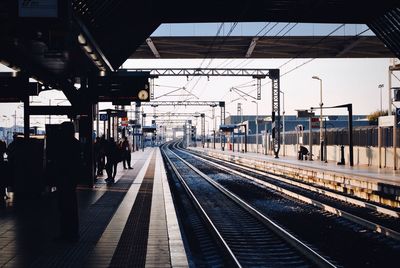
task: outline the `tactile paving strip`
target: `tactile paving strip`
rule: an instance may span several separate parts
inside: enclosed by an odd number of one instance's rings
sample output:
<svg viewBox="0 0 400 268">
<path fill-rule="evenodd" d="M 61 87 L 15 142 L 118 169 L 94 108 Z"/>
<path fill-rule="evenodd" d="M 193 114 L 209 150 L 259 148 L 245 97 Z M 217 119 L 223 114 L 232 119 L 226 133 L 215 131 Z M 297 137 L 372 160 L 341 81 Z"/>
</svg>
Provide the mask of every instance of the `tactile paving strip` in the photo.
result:
<svg viewBox="0 0 400 268">
<path fill-rule="evenodd" d="M 81 237 L 79 243 L 73 246 L 66 244 L 62 244 L 50 245 L 50 246 L 43 255 L 38 257 L 35 262 L 31 264 L 31 267 L 81 267 L 85 260 L 92 250 L 104 231 L 107 225 L 113 216 L 115 212 L 135 178 L 140 166 L 142 166 L 146 159 L 140 159 L 135 164 L 134 174 L 126 175 L 123 176 L 111 187 L 118 188 L 118 191 L 107 191 L 99 198 L 95 204 L 91 205 L 86 213 L 85 217 L 80 219 L 80 231 Z"/>
<path fill-rule="evenodd" d="M 152 197 L 156 158 L 154 154 L 150 163 L 129 216 L 117 247 L 111 262 L 110 267 L 143 267 L 145 266 L 149 228 Z"/>
</svg>

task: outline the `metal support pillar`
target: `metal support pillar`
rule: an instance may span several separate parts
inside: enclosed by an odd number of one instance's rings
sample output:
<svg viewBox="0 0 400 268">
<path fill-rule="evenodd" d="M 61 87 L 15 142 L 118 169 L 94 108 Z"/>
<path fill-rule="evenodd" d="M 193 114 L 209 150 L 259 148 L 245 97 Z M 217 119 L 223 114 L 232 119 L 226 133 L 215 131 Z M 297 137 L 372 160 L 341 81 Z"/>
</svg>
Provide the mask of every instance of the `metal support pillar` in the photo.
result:
<svg viewBox="0 0 400 268">
<path fill-rule="evenodd" d="M 273 148 L 275 156 L 275 158 L 279 158 L 278 153 L 279 155 L 280 145 L 280 90 L 279 69 L 272 69 L 274 70 L 270 70 L 270 77 L 272 84 L 272 130 Z"/>
<path fill-rule="evenodd" d="M 25 139 L 29 139 L 30 133 L 30 119 L 29 102 L 29 97 L 26 97 L 24 100 L 24 137 Z"/>
<path fill-rule="evenodd" d="M 397 170 L 397 149 L 396 151 L 397 145 L 397 122 L 395 121 L 393 128 L 393 170 Z"/>
<path fill-rule="evenodd" d="M 219 103 L 221 113 L 220 120 L 220 126 L 223 125 L 225 125 L 225 102 L 220 102 L 220 105 Z M 222 132 L 220 132 L 220 141 L 222 150 L 226 149 L 225 148 L 225 133 L 223 138 L 222 136 Z"/>
<path fill-rule="evenodd" d="M 247 125 L 244 124 L 245 132 L 244 130 L 245 138 L 245 147 L 244 152 L 247 153 Z"/>
<path fill-rule="evenodd" d="M 99 115 L 99 103 L 97 103 L 93 106 L 95 107 L 95 111 L 96 119 L 95 117 L 96 123 L 96 137 L 100 137 L 100 132 L 99 134 L 100 129 L 99 124 L 100 120 Z"/>
<path fill-rule="evenodd" d="M 154 78 L 150 78 L 150 100 L 154 100 Z"/>
<path fill-rule="evenodd" d="M 312 117 L 309 117 L 309 161 L 312 161 L 313 159 L 312 147 L 313 143 L 312 136 Z"/>
<path fill-rule="evenodd" d="M 219 107 L 220 105 L 221 116 L 220 121 L 220 125 L 225 125 L 225 102 L 220 102 Z"/>
<path fill-rule="evenodd" d="M 144 123 L 146 116 L 147 115 L 143 113 L 142 116 L 142 124 L 141 122 L 142 130 L 141 142 L 142 146 L 142 151 L 144 151 L 144 133 L 143 129 L 144 125 L 145 121 Z"/>
<path fill-rule="evenodd" d="M 232 130 L 232 152 L 234 152 L 235 151 L 234 146 L 235 145 L 234 138 L 235 138 L 234 135 L 234 130 Z"/>
<path fill-rule="evenodd" d="M 381 151 L 382 143 L 382 127 L 378 126 L 378 156 L 379 168 L 382 168 L 382 155 Z"/>
<path fill-rule="evenodd" d="M 93 148 L 93 109 L 93 105 L 89 104 L 86 108 L 85 106 L 84 115 L 79 116 L 79 140 L 80 140 L 83 153 L 83 170 L 80 172 L 83 172 L 82 177 L 84 181 L 81 181 L 91 187 L 93 186 L 95 178 L 95 174 L 94 170 L 95 162 Z"/>
<path fill-rule="evenodd" d="M 352 109 L 352 104 L 348 104 L 347 106 L 348 112 L 348 130 L 349 136 L 348 134 L 349 142 L 349 155 L 350 159 L 349 160 L 350 166 L 352 166 L 354 165 L 353 148 L 353 123 L 352 114 L 353 116 Z"/>
<path fill-rule="evenodd" d="M 261 100 L 261 78 L 257 78 L 257 100 Z"/>
<path fill-rule="evenodd" d="M 136 126 L 134 130 L 135 135 L 134 136 L 134 142 L 137 152 L 139 149 L 139 130 L 138 126 L 140 121 L 140 110 L 141 104 L 140 102 L 136 102 L 135 107 L 135 122 Z"/>
<path fill-rule="evenodd" d="M 108 109 L 107 111 L 107 139 L 110 139 L 111 135 L 111 113 Z"/>
<path fill-rule="evenodd" d="M 216 149 L 216 132 L 214 128 L 213 133 L 213 137 L 214 135 L 213 142 L 213 149 Z"/>
<path fill-rule="evenodd" d="M 200 116 L 201 120 L 201 136 L 202 146 L 204 149 L 205 145 L 205 115 L 203 112 Z"/>
</svg>

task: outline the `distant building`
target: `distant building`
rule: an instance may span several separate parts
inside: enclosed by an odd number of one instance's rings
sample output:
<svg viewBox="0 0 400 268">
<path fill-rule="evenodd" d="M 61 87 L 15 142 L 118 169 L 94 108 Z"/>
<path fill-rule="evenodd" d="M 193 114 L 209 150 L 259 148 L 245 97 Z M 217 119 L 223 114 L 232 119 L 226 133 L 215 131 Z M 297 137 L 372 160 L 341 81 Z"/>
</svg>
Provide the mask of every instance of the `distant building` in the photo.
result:
<svg viewBox="0 0 400 268">
<path fill-rule="evenodd" d="M 256 123 L 255 125 L 256 115 L 242 115 L 244 116 L 231 115 L 225 119 L 225 124 L 238 124 L 241 122 L 248 124 L 250 134 L 255 134 L 256 130 Z M 295 127 L 299 125 L 303 125 L 304 130 L 309 130 L 309 120 L 306 118 L 299 118 L 295 115 L 285 115 L 285 131 L 295 131 Z M 348 117 L 345 115 L 336 115 L 334 116 L 326 116 L 326 128 L 346 128 L 348 124 Z M 266 130 L 269 132 L 271 131 L 271 115 L 259 115 L 258 118 L 259 121 L 258 130 L 259 133 Z M 368 126 L 369 124 L 368 120 L 366 115 L 353 115 L 353 127 L 362 126 Z M 283 118 L 281 115 L 281 128 L 283 125 Z"/>
<path fill-rule="evenodd" d="M 24 132 L 24 127 L 22 126 L 15 126 L 11 127 L 0 127 L 0 139 L 6 142 L 7 145 L 13 141 L 13 135 L 14 133 L 23 134 Z M 30 132 L 32 134 L 37 134 L 39 135 L 44 134 L 44 131 L 36 129 L 34 128 L 36 127 L 31 127 Z"/>
</svg>

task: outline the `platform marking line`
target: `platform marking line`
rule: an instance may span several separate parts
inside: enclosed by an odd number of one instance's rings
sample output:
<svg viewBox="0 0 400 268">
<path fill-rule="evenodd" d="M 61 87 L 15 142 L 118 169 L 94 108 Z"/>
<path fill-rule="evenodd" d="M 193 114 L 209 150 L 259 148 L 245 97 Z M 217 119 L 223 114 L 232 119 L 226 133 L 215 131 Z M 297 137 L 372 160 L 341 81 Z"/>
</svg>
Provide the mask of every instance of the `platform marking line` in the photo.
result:
<svg viewBox="0 0 400 268">
<path fill-rule="evenodd" d="M 118 208 L 113 217 L 109 223 L 100 239 L 97 243 L 90 256 L 87 263 L 88 267 L 109 267 L 113 256 L 119 241 L 130 212 L 131 208 L 134 203 L 140 187 L 145 175 L 153 155 L 154 151 L 150 153 L 141 169 Z"/>
</svg>

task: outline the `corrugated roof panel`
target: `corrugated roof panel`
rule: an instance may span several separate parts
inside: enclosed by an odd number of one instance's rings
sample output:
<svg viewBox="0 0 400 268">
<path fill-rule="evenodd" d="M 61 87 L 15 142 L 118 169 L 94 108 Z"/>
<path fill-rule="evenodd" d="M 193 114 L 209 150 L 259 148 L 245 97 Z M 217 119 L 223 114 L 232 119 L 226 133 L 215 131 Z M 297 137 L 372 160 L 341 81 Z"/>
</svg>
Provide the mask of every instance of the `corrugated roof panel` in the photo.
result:
<svg viewBox="0 0 400 268">
<path fill-rule="evenodd" d="M 383 15 L 375 19 L 370 23 L 368 25 L 374 32 L 395 55 L 400 59 L 400 8 L 394 8 Z"/>
</svg>

